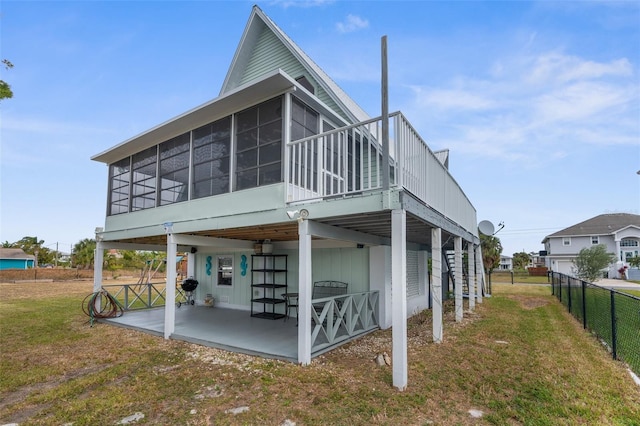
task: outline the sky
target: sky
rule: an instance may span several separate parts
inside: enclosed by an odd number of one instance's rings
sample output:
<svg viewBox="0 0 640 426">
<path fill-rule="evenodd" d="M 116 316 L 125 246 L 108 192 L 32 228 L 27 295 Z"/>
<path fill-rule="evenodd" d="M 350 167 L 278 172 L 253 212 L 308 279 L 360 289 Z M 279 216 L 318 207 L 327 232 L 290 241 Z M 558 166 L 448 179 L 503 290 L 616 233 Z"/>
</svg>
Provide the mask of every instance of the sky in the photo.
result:
<svg viewBox="0 0 640 426">
<path fill-rule="evenodd" d="M 505 255 L 543 250 L 542 239 L 547 235 L 603 213 L 640 213 L 640 1 L 485 2 L 283 0 L 256 2 L 267 15 L 319 65 L 372 117 L 380 116 L 380 37 L 388 38 L 389 111 L 401 110 L 433 150 L 450 149 L 450 172 L 476 208 L 478 219 L 505 225 L 498 233 Z M 38 236 L 46 247 L 68 253 L 75 242 L 94 237 L 94 229 L 105 224 L 108 166 L 89 160 L 92 156 L 217 97 L 255 1 L 1 1 L 0 6 L 0 57 L 14 63 L 12 70 L 0 69 L 0 78 L 10 84 L 15 97 L 0 101 L 0 242 L 15 242 L 26 236 Z"/>
</svg>

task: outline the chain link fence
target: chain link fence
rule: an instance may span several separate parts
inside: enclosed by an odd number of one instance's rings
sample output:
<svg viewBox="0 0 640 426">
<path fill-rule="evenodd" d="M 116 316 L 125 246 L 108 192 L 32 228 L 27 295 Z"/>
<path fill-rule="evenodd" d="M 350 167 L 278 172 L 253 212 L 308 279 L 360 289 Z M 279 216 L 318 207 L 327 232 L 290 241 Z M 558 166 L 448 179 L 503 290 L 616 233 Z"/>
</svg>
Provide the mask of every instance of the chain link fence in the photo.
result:
<svg viewBox="0 0 640 426">
<path fill-rule="evenodd" d="M 552 292 L 577 320 L 582 322 L 584 328 L 590 331 L 608 348 L 614 359 L 625 362 L 635 374 L 640 375 L 640 298 L 632 295 L 586 282 L 579 279 L 551 271 Z"/>
</svg>

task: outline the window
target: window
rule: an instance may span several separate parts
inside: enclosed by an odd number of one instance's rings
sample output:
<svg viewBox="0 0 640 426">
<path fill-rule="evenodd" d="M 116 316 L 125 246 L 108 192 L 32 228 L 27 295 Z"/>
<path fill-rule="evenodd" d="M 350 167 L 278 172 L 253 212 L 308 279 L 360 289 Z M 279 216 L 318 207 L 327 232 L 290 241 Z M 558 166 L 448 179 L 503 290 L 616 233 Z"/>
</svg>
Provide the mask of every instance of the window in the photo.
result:
<svg viewBox="0 0 640 426">
<path fill-rule="evenodd" d="M 563 242 L 563 246 L 570 246 L 571 244 L 571 238 L 569 237 L 563 237 L 562 244 Z"/>
<path fill-rule="evenodd" d="M 109 184 L 110 188 L 109 193 L 109 206 L 108 215 L 115 215 L 128 212 L 129 208 L 130 182 L 131 177 L 130 170 L 130 156 L 109 166 Z"/>
<path fill-rule="evenodd" d="M 217 286 L 232 286 L 233 282 L 233 257 L 230 255 L 222 255 L 217 257 Z"/>
<path fill-rule="evenodd" d="M 240 190 L 275 183 L 282 181 L 282 96 L 246 110 L 237 114 L 236 145 L 236 190 Z"/>
<path fill-rule="evenodd" d="M 639 245 L 638 241 L 633 239 L 631 239 L 625 238 L 621 240 L 620 245 L 622 247 L 638 247 Z"/>
<path fill-rule="evenodd" d="M 159 180 L 160 190 L 159 205 L 165 205 L 188 200 L 189 166 L 190 134 L 186 133 L 160 144 L 160 173 Z"/>
<path fill-rule="evenodd" d="M 231 118 L 230 116 L 201 127 L 193 131 L 193 180 L 192 199 L 200 198 L 229 192 L 231 148 L 230 132 L 231 126 Z"/>
<path fill-rule="evenodd" d="M 311 93 L 313 94 L 315 93 L 315 89 L 311 82 L 308 80 L 306 76 L 301 76 L 297 78 L 296 77 L 296 81 L 303 87 Z"/>
<path fill-rule="evenodd" d="M 592 236 L 591 239 L 591 243 L 592 245 L 596 245 L 599 244 L 599 236 Z"/>
<path fill-rule="evenodd" d="M 132 196 L 131 211 L 135 211 L 155 207 L 156 203 L 156 186 L 157 152 L 158 146 L 156 145 L 132 156 Z"/>
<path fill-rule="evenodd" d="M 291 169 L 293 172 L 293 183 L 297 185 L 316 192 L 318 191 L 318 177 L 316 172 L 318 157 L 318 148 L 317 143 L 310 142 L 303 145 L 299 145 L 291 156 Z M 318 134 L 318 113 L 312 110 L 297 98 L 293 97 L 292 102 L 291 140 L 294 141 Z"/>
</svg>

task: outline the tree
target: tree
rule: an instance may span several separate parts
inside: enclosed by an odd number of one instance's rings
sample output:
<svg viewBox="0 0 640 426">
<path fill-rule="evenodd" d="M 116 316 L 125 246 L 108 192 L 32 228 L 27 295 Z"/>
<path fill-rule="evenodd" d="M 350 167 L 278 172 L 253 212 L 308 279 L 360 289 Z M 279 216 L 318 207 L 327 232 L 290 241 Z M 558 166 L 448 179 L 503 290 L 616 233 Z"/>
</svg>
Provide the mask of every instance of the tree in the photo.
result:
<svg viewBox="0 0 640 426">
<path fill-rule="evenodd" d="M 79 242 L 74 245 L 73 254 L 73 263 L 77 268 L 82 269 L 88 269 L 93 267 L 94 263 L 94 252 L 96 248 L 96 241 L 93 239 L 85 238 Z"/>
<path fill-rule="evenodd" d="M 582 280 L 590 282 L 594 282 L 601 277 L 601 271 L 615 260 L 615 255 L 612 253 L 607 253 L 605 244 L 599 244 L 589 248 L 583 248 L 579 253 L 573 262 L 575 269 L 575 275 Z"/>
<path fill-rule="evenodd" d="M 515 253 L 514 252 L 512 262 L 513 260 L 513 265 L 514 269 L 520 270 L 524 270 L 528 264 L 532 261 L 530 257 L 526 252 L 522 251 L 522 252 Z"/>
<path fill-rule="evenodd" d="M 10 85 L 3 80 L 0 80 L 0 100 L 7 98 L 11 98 L 13 97 L 13 93 L 11 89 Z M 13 64 L 9 61 L 7 59 L 3 59 L 2 62 L 6 70 L 13 68 Z"/>
<path fill-rule="evenodd" d="M 497 237 L 493 236 L 487 235 L 480 233 L 480 238 L 482 254 L 482 259 L 484 268 L 486 273 L 491 274 L 494 269 L 499 267 L 500 261 L 500 256 L 502 252 L 502 246 L 500 241 Z"/>
</svg>

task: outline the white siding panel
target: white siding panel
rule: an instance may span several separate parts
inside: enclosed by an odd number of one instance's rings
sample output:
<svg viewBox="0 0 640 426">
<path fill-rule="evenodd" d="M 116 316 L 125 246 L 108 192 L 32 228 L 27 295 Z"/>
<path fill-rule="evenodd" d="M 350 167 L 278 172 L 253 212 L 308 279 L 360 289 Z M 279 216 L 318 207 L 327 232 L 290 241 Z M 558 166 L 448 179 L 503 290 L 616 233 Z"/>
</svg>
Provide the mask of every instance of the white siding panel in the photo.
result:
<svg viewBox="0 0 640 426">
<path fill-rule="evenodd" d="M 419 283 L 418 252 L 414 251 L 407 251 L 406 267 L 407 275 L 407 298 L 419 296 Z"/>
</svg>

